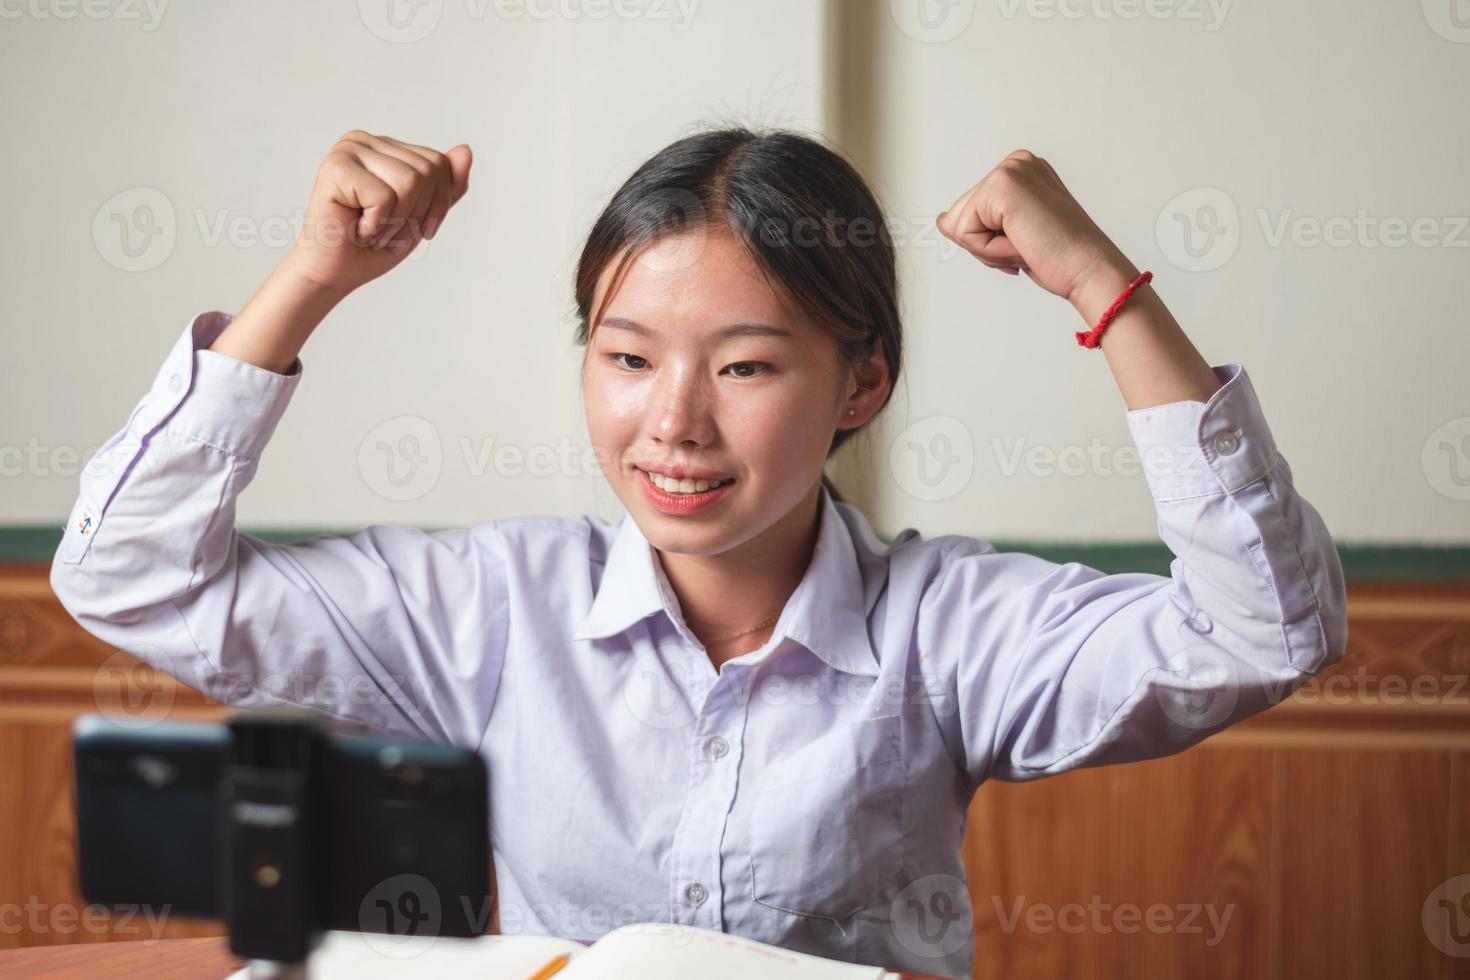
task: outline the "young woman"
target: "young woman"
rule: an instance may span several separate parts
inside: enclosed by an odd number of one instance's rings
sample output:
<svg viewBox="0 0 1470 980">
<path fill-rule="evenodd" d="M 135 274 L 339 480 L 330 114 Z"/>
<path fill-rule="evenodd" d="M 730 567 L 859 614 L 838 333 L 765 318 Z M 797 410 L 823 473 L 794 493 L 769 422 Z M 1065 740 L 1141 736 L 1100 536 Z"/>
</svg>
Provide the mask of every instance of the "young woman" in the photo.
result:
<svg viewBox="0 0 1470 980">
<path fill-rule="evenodd" d="M 1345 652 L 1345 602 L 1340 563 L 1320 516 L 1298 495 L 1241 365 L 1208 366 L 1134 267 L 1091 221 L 1045 161 L 1024 150 L 1011 154 L 937 218 L 941 230 L 991 268 L 1018 273 L 1072 304 L 1087 328 L 1129 290 L 1093 354 L 1058 336 L 1058 356 L 1101 357 L 1119 384 L 1173 562 L 1171 576 L 1116 574 L 996 550 L 982 539 L 903 530 L 888 544 L 822 478 L 824 460 L 883 409 L 899 376 L 903 347 L 892 243 L 880 207 L 861 177 L 837 153 L 799 134 L 734 129 L 700 133 L 665 147 L 626 181 L 592 227 L 574 284 L 588 432 L 625 518 L 524 516 L 434 534 L 388 525 L 278 546 L 235 531 L 235 503 L 304 374 L 298 353 L 315 326 L 347 293 L 390 270 L 438 226 L 468 187 L 469 147 L 442 152 L 354 130 L 322 161 L 301 239 L 239 315 L 203 312 L 187 326 L 130 419 L 90 463 L 53 565 L 52 584 L 65 606 L 90 632 L 232 705 L 289 700 L 352 722 L 474 746 L 487 758 L 501 929 L 590 939 L 629 921 L 685 922 L 845 960 L 968 977 L 973 951 L 961 838 L 970 797 L 987 777 L 1014 781 L 1177 752 L 1278 700 Z"/>
</svg>

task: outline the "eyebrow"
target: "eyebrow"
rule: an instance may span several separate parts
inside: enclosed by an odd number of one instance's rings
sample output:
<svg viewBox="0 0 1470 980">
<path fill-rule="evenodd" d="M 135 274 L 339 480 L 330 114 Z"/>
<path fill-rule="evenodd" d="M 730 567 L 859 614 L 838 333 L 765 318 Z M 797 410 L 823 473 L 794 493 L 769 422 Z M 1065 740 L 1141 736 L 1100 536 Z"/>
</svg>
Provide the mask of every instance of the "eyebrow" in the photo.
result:
<svg viewBox="0 0 1470 980">
<path fill-rule="evenodd" d="M 792 331 L 782 327 L 761 323 L 737 323 L 724 326 L 715 331 L 716 336 L 722 338 L 736 336 L 760 336 L 793 337 Z M 604 317 L 600 323 L 600 327 L 611 327 L 626 330 L 645 336 L 653 335 L 654 331 L 638 322 L 624 317 Z"/>
</svg>

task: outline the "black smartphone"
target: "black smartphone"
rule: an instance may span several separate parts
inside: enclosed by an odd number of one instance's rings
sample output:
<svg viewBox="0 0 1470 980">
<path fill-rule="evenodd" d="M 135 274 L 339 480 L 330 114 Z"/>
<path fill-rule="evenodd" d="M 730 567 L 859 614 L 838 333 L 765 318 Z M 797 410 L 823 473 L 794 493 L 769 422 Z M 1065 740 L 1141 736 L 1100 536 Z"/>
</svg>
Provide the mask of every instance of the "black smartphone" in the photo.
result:
<svg viewBox="0 0 1470 980">
<path fill-rule="evenodd" d="M 475 936 L 484 932 L 490 910 L 487 775 L 483 759 L 472 751 L 429 741 L 323 732 L 319 762 L 312 765 L 309 791 L 314 825 L 303 853 L 291 858 L 289 868 L 310 867 L 314 879 L 303 893 L 314 906 L 310 917 L 320 928 L 408 935 Z M 225 829 L 236 804 L 228 774 L 241 761 L 229 723 L 158 721 L 144 727 L 89 713 L 73 723 L 79 882 L 86 901 L 110 906 L 142 904 L 187 917 L 226 918 L 226 875 L 238 874 L 254 860 L 249 853 L 231 856 Z M 249 870 L 261 874 L 258 860 Z"/>
<path fill-rule="evenodd" d="M 162 721 L 145 728 L 127 726 L 97 713 L 79 717 L 73 725 L 79 884 L 86 901 L 111 907 L 139 905 L 184 916 L 209 917 L 218 916 L 222 813 L 217 789 L 230 742 L 229 731 L 224 725 Z"/>
<path fill-rule="evenodd" d="M 445 744 L 373 737 L 336 738 L 327 768 L 328 812 L 337 818 L 326 837 L 331 891 L 327 928 L 412 936 L 430 921 L 437 922 L 436 935 L 471 936 L 482 934 L 488 922 L 489 847 L 486 772 L 480 756 Z"/>
</svg>

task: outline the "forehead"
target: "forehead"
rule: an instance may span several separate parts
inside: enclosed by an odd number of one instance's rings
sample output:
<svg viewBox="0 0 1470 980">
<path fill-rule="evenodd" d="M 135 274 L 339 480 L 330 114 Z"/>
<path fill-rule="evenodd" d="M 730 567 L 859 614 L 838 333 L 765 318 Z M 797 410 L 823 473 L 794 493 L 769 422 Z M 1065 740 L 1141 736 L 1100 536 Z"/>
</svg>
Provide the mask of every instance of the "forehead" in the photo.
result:
<svg viewBox="0 0 1470 980">
<path fill-rule="evenodd" d="M 766 280 L 752 258 L 728 231 L 708 232 L 700 230 L 668 235 L 650 244 L 632 258 L 602 315 L 636 321 L 650 328 L 656 334 L 711 330 L 736 322 L 771 324 L 787 328 L 798 338 L 811 336 L 811 326 L 800 310 Z M 603 269 L 592 308 L 597 311 L 613 284 L 616 259 Z"/>
</svg>

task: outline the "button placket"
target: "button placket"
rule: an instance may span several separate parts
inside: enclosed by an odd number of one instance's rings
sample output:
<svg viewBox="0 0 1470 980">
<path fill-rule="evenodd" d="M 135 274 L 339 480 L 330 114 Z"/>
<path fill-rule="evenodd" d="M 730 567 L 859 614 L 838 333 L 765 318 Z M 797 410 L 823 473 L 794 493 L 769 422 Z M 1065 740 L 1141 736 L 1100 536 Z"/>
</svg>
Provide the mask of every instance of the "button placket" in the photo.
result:
<svg viewBox="0 0 1470 980">
<path fill-rule="evenodd" d="M 744 705 L 731 676 L 722 673 L 712 686 L 695 721 L 688 786 L 674 853 L 678 856 L 673 869 L 675 904 L 673 920 L 719 930 L 723 928 L 720 892 L 722 842 L 733 797 L 740 752 L 738 734 Z"/>
<path fill-rule="evenodd" d="M 708 759 L 717 761 L 725 756 L 729 750 L 729 744 L 721 735 L 713 735 L 705 742 L 705 754 Z"/>
</svg>

